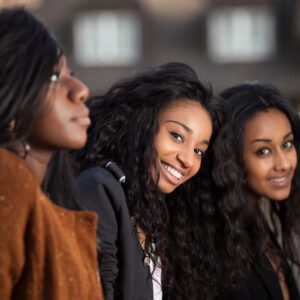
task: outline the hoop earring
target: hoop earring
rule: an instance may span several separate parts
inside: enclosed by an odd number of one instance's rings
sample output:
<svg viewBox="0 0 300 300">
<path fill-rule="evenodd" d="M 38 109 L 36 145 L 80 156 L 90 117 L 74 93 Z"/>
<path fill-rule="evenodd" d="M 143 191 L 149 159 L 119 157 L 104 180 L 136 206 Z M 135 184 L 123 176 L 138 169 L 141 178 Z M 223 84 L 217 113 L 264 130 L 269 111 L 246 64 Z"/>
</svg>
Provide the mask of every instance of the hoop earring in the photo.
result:
<svg viewBox="0 0 300 300">
<path fill-rule="evenodd" d="M 29 144 L 27 144 L 29 143 L 25 141 L 23 142 L 22 143 L 22 144 L 24 148 L 24 154 L 22 156 L 23 159 L 26 159 L 28 157 L 30 150 L 31 149 Z"/>
</svg>

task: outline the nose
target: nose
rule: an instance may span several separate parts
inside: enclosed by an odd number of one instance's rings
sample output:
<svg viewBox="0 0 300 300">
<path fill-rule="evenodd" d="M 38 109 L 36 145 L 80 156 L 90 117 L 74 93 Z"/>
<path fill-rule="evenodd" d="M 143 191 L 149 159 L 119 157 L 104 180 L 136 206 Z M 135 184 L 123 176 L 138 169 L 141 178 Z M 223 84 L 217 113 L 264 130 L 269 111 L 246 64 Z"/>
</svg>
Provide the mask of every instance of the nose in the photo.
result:
<svg viewBox="0 0 300 300">
<path fill-rule="evenodd" d="M 289 169 L 291 165 L 291 163 L 287 153 L 281 150 L 277 152 L 274 159 L 274 169 L 278 171 L 284 171 Z"/>
<path fill-rule="evenodd" d="M 177 158 L 180 162 L 184 168 L 191 168 L 194 164 L 195 158 L 195 154 L 194 149 L 183 149 L 177 154 Z"/>
<path fill-rule="evenodd" d="M 69 91 L 69 95 L 71 99 L 75 102 L 85 102 L 87 99 L 89 95 L 89 90 L 87 86 L 77 78 L 73 77 L 73 82 L 72 86 Z"/>
</svg>

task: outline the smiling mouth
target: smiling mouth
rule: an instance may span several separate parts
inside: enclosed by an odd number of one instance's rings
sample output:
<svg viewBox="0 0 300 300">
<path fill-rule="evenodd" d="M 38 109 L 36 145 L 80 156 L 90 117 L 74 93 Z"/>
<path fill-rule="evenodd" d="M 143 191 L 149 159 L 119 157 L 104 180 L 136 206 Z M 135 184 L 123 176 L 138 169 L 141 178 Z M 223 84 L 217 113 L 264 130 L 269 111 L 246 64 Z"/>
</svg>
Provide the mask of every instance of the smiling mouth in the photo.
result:
<svg viewBox="0 0 300 300">
<path fill-rule="evenodd" d="M 183 177 L 183 174 L 174 168 L 167 164 L 163 162 L 161 162 L 161 163 L 163 167 L 166 172 L 167 173 L 169 174 L 176 179 L 179 180 Z"/>
<path fill-rule="evenodd" d="M 275 186 L 282 187 L 286 187 L 290 182 L 290 178 L 287 174 L 286 176 L 277 177 L 273 177 L 268 180 Z"/>
</svg>

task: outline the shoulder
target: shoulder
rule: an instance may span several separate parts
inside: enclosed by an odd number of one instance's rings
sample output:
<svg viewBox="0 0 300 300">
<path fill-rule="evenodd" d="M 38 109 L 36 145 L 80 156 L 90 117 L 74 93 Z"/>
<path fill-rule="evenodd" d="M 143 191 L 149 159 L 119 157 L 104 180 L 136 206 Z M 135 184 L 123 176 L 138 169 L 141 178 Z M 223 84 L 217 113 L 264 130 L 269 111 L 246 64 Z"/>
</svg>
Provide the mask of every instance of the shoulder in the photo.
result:
<svg viewBox="0 0 300 300">
<path fill-rule="evenodd" d="M 103 202 L 108 202 L 114 206 L 117 207 L 124 205 L 126 203 L 124 191 L 122 186 L 111 172 L 102 167 L 94 167 L 81 172 L 76 178 L 77 185 L 85 205 L 91 202 L 102 202 L 98 204 L 105 203 Z"/>
<path fill-rule="evenodd" d="M 76 179 L 78 186 L 84 186 L 95 187 L 95 185 L 100 186 L 104 186 L 112 189 L 116 189 L 119 191 L 123 191 L 122 185 L 120 184 L 113 174 L 104 168 L 102 167 L 94 167 L 84 171 L 77 176 Z"/>
<path fill-rule="evenodd" d="M 18 157 L 14 154 L 4 149 L 0 149 L 0 196 L 2 200 L 0 205 L 8 205 L 9 207 L 17 205 L 18 209 L 17 211 L 20 212 L 23 210 L 26 210 L 33 206 L 37 195 L 39 191 L 39 187 L 37 183 L 34 175 L 22 159 Z"/>
<path fill-rule="evenodd" d="M 0 167 L 1 171 L 0 175 L 2 180 L 14 181 L 19 180 L 24 180 L 25 178 L 29 179 L 26 181 L 35 181 L 34 176 L 34 175 L 25 163 L 24 160 L 9 151 L 4 149 L 0 149 Z"/>
<path fill-rule="evenodd" d="M 112 183 L 117 182 L 113 175 L 107 170 L 105 168 L 96 166 L 98 167 L 93 167 L 85 170 L 78 175 L 76 180 L 79 182 L 84 180 L 87 179 L 91 180 L 94 182 L 101 182 L 101 183 L 105 182 Z"/>
<path fill-rule="evenodd" d="M 1 149 L 0 152 L 0 237 L 0 253 L 8 259 L 8 257 L 12 259 L 14 267 L 21 266 L 24 262 L 24 248 L 29 226 L 33 226 L 32 219 L 34 214 L 37 210 L 37 204 L 40 203 L 40 196 L 43 195 L 37 183 L 33 174 L 23 161 L 23 160 L 13 154 Z"/>
</svg>

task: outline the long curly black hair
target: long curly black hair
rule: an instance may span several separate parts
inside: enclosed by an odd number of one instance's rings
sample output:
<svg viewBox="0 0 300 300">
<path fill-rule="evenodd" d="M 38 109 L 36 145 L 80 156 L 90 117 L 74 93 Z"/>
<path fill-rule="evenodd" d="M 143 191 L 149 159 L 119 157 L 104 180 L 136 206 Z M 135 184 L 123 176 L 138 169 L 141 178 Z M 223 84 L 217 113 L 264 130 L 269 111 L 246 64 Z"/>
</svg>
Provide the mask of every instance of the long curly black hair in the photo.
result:
<svg viewBox="0 0 300 300">
<path fill-rule="evenodd" d="M 242 84 L 225 90 L 221 95 L 224 99 L 220 108 L 224 112 L 222 128 L 213 146 L 214 157 L 213 178 L 217 186 L 217 197 L 218 229 L 217 242 L 219 246 L 220 264 L 223 270 L 225 288 L 238 286 L 240 281 L 260 260 L 266 254 L 279 258 L 281 270 L 286 271 L 287 261 L 299 266 L 299 256 L 295 247 L 295 234 L 299 236 L 300 204 L 299 198 L 300 178 L 299 156 L 300 152 L 300 126 L 299 117 L 287 99 L 274 87 L 253 82 Z M 246 180 L 246 173 L 243 160 L 243 140 L 245 124 L 248 120 L 259 112 L 266 111 L 271 108 L 275 108 L 284 113 L 290 122 L 294 136 L 298 162 L 292 183 L 292 188 L 289 198 L 283 201 L 269 201 L 270 207 L 267 213 L 262 211 L 258 201 L 251 197 Z M 282 239 L 282 246 L 279 246 L 279 235 Z M 271 221 L 271 227 L 267 221 L 269 217 Z"/>
<path fill-rule="evenodd" d="M 84 149 L 78 152 L 74 156 L 81 170 L 101 164 L 104 160 L 114 160 L 126 174 L 126 183 L 124 187 L 130 214 L 146 235 L 145 251 L 156 260 L 159 256 L 162 264 L 164 297 L 167 293 L 170 299 L 199 299 L 202 295 L 209 294 L 212 290 L 210 286 L 214 282 L 215 262 L 212 258 L 213 254 L 213 242 L 211 228 L 212 212 L 210 158 L 209 154 L 203 159 L 200 171 L 191 179 L 177 188 L 174 192 L 164 195 L 158 191 L 157 185 L 153 182 L 150 172 L 150 166 L 156 166 L 156 151 L 154 145 L 154 139 L 158 131 L 158 118 L 159 112 L 173 101 L 182 98 L 191 100 L 201 104 L 204 109 L 208 111 L 214 123 L 214 97 L 210 88 L 200 83 L 194 70 L 185 64 L 177 63 L 168 63 L 152 69 L 136 74 L 113 85 L 103 96 L 92 98 L 88 103 L 91 113 L 92 124 L 88 132 L 88 141 Z"/>
</svg>

